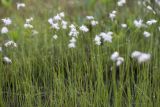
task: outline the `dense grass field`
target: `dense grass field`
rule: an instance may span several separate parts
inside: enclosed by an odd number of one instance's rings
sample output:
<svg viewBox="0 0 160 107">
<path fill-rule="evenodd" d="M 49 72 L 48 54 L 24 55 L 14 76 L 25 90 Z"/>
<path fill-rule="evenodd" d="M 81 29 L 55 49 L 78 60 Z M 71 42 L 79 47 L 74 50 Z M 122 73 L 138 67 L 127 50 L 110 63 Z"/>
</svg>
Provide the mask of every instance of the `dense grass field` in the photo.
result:
<svg viewBox="0 0 160 107">
<path fill-rule="evenodd" d="M 1 29 L 0 38 L 0 107 L 159 107 L 160 105 L 160 2 L 156 2 L 148 0 L 120 0 L 119 2 L 116 0 L 23 0 L 23 4 L 17 4 L 14 2 L 10 5 L 1 4 L 0 9 L 0 31 Z"/>
</svg>

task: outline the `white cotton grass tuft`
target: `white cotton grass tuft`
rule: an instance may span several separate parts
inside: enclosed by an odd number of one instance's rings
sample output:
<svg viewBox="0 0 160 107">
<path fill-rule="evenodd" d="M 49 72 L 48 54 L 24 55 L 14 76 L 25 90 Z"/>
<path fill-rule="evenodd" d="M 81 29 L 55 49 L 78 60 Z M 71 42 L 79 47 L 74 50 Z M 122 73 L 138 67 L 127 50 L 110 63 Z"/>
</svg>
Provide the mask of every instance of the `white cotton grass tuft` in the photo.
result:
<svg viewBox="0 0 160 107">
<path fill-rule="evenodd" d="M 142 53 L 140 57 L 138 59 L 138 63 L 141 63 L 146 62 L 150 60 L 151 56 L 150 54 Z"/>
<path fill-rule="evenodd" d="M 53 39 L 55 39 L 55 40 L 59 37 L 56 35 L 57 34 L 53 35 Z"/>
<path fill-rule="evenodd" d="M 75 37 L 72 37 L 70 41 L 72 43 L 76 43 L 76 41 Z"/>
<path fill-rule="evenodd" d="M 58 21 L 62 20 L 61 16 L 58 14 L 52 18 L 54 19 L 52 20 Z"/>
<path fill-rule="evenodd" d="M 31 17 L 25 20 L 27 21 L 24 23 L 24 28 L 27 29 L 33 29 L 34 28 L 32 24 L 30 23 L 33 21 L 33 17 Z"/>
<path fill-rule="evenodd" d="M 119 52 L 115 51 L 117 52 L 114 52 L 111 56 L 111 60 L 114 62 L 116 62 L 116 65 L 119 66 L 124 62 L 124 58 L 122 57 L 120 57 Z"/>
<path fill-rule="evenodd" d="M 147 21 L 146 24 L 148 25 L 152 25 L 157 23 L 158 21 L 154 19 L 151 19 Z"/>
<path fill-rule="evenodd" d="M 33 17 L 29 17 L 31 18 L 26 19 L 26 23 L 31 23 L 32 22 L 34 18 Z"/>
<path fill-rule="evenodd" d="M 3 59 L 4 63 L 9 64 L 13 63 L 12 62 L 12 60 L 6 56 L 4 56 Z"/>
<path fill-rule="evenodd" d="M 160 0 L 155 0 L 155 1 L 160 7 Z"/>
<path fill-rule="evenodd" d="M 119 0 L 117 3 L 118 6 L 121 7 L 125 4 L 126 4 L 126 0 Z"/>
<path fill-rule="evenodd" d="M 102 32 L 98 35 L 101 36 L 103 38 L 104 42 L 106 41 L 111 43 L 112 42 L 112 38 L 113 32 L 110 31 L 106 33 Z"/>
<path fill-rule="evenodd" d="M 1 34 L 7 34 L 9 31 L 7 27 L 2 27 L 1 32 Z"/>
<path fill-rule="evenodd" d="M 75 48 L 76 46 L 76 38 L 74 37 L 72 37 L 69 42 L 70 42 L 68 45 L 69 48 Z"/>
<path fill-rule="evenodd" d="M 0 52 L 2 52 L 2 47 L 0 47 Z"/>
<path fill-rule="evenodd" d="M 88 26 L 82 25 L 82 27 L 81 25 L 79 29 L 83 32 L 88 32 L 90 30 L 86 27 Z"/>
<path fill-rule="evenodd" d="M 67 29 L 68 22 L 63 20 L 62 19 L 61 26 L 62 24 L 62 29 Z"/>
<path fill-rule="evenodd" d="M 3 45 L 6 47 L 15 47 L 16 49 L 17 45 L 14 41 L 11 40 L 7 42 Z"/>
<path fill-rule="evenodd" d="M 99 24 L 99 22 L 95 20 L 92 20 L 91 23 L 92 26 L 95 26 Z"/>
<path fill-rule="evenodd" d="M 96 45 L 101 45 L 101 37 L 98 35 L 96 35 L 94 39 Z"/>
<path fill-rule="evenodd" d="M 51 28 L 58 30 L 60 29 L 60 27 L 58 23 L 53 23 L 51 26 Z"/>
<path fill-rule="evenodd" d="M 36 30 L 32 30 L 32 35 L 36 35 L 40 33 Z"/>
<path fill-rule="evenodd" d="M 76 47 L 75 43 L 72 43 L 72 42 L 68 44 L 68 47 L 71 48 L 75 48 Z"/>
<path fill-rule="evenodd" d="M 49 24 L 52 25 L 54 23 L 53 18 L 49 18 L 48 21 Z"/>
<path fill-rule="evenodd" d="M 143 20 L 141 19 L 137 20 L 134 20 L 134 23 L 135 27 L 140 28 L 144 26 L 143 24 Z"/>
<path fill-rule="evenodd" d="M 148 5 L 146 8 L 152 12 L 153 14 L 157 14 L 156 13 L 151 6 Z"/>
<path fill-rule="evenodd" d="M 127 24 L 123 23 L 121 25 L 122 28 L 127 28 Z"/>
<path fill-rule="evenodd" d="M 143 35 L 145 35 L 143 36 L 147 38 L 151 36 L 151 34 L 149 33 L 150 32 L 144 31 Z"/>
<path fill-rule="evenodd" d="M 139 51 L 134 51 L 133 53 L 132 51 L 131 57 L 137 59 L 141 54 L 141 52 Z"/>
<path fill-rule="evenodd" d="M 5 23 L 3 24 L 7 26 L 8 25 L 12 24 L 12 20 L 9 18 L 6 18 L 2 19 L 2 22 Z"/>
<path fill-rule="evenodd" d="M 19 8 L 24 8 L 26 6 L 25 3 L 17 3 L 17 10 L 21 9 Z"/>
<path fill-rule="evenodd" d="M 117 51 L 115 52 L 111 55 L 111 60 L 115 62 L 119 56 L 119 53 Z"/>
<path fill-rule="evenodd" d="M 24 26 L 25 29 L 29 29 L 27 28 L 32 29 L 33 27 L 34 26 L 28 23 L 25 23 Z"/>
<path fill-rule="evenodd" d="M 138 51 L 134 51 L 133 53 L 132 51 L 131 57 L 137 60 L 139 64 L 140 63 L 143 63 L 149 61 L 151 58 L 151 54 L 147 53 L 145 53 Z"/>
<path fill-rule="evenodd" d="M 113 10 L 110 14 L 109 12 L 109 18 L 113 21 L 115 19 L 117 11 Z"/>
<path fill-rule="evenodd" d="M 89 20 L 94 20 L 94 17 L 92 16 L 86 16 L 86 19 Z"/>
<path fill-rule="evenodd" d="M 116 65 L 119 66 L 124 62 L 124 58 L 122 57 L 118 57 L 117 60 Z"/>
<path fill-rule="evenodd" d="M 79 33 L 76 28 L 74 24 L 72 24 L 69 26 L 70 28 L 69 36 L 74 37 L 78 37 Z"/>
<path fill-rule="evenodd" d="M 67 25 L 68 23 L 69 22 L 65 21 L 64 20 L 65 15 L 64 12 L 61 12 L 57 14 L 52 18 L 49 18 L 48 21 L 48 23 L 52 26 L 50 27 L 56 30 L 59 30 L 60 28 L 65 29 L 67 29 Z"/>
</svg>

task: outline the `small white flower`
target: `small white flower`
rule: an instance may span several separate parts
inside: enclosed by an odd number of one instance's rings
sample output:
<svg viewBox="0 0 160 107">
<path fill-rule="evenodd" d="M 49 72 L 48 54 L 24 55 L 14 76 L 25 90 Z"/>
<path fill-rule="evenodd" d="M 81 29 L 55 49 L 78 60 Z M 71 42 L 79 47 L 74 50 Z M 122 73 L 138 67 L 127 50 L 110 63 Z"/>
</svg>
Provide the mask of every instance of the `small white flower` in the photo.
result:
<svg viewBox="0 0 160 107">
<path fill-rule="evenodd" d="M 76 47 L 75 43 L 71 42 L 72 43 L 69 43 L 68 47 L 71 48 L 75 48 Z"/>
<path fill-rule="evenodd" d="M 28 28 L 32 29 L 33 27 L 34 26 L 28 23 L 25 23 L 24 26 L 24 28 L 28 29 L 26 28 Z"/>
<path fill-rule="evenodd" d="M 21 9 L 19 8 L 24 8 L 26 6 L 25 3 L 17 3 L 17 10 Z"/>
<path fill-rule="evenodd" d="M 1 34 L 5 34 L 8 33 L 8 28 L 7 27 L 3 27 L 1 30 Z"/>
<path fill-rule="evenodd" d="M 84 32 L 88 32 L 90 30 L 84 25 L 83 24 L 80 28 L 80 30 Z"/>
<path fill-rule="evenodd" d="M 98 23 L 98 21 L 92 20 L 91 23 L 92 26 L 96 26 Z"/>
<path fill-rule="evenodd" d="M 4 58 L 3 56 L 3 61 L 8 64 L 11 64 L 12 62 L 10 58 L 9 60 L 9 58 L 5 56 Z"/>
<path fill-rule="evenodd" d="M 153 19 L 150 20 L 146 22 L 147 25 L 151 25 L 157 23 L 157 20 Z"/>
<path fill-rule="evenodd" d="M 2 20 L 5 25 L 8 25 L 12 24 L 12 20 L 9 18 L 6 18 L 2 19 Z"/>
<path fill-rule="evenodd" d="M 94 20 L 94 17 L 92 16 L 86 16 L 86 19 L 90 20 Z"/>
<path fill-rule="evenodd" d="M 143 35 L 147 38 L 151 36 L 151 34 L 149 32 L 145 31 L 144 31 Z"/>
<path fill-rule="evenodd" d="M 17 44 L 13 41 L 12 40 L 7 42 L 3 45 L 6 47 L 13 46 L 13 47 L 17 47 Z"/>
<path fill-rule="evenodd" d="M 119 57 L 119 53 L 118 52 L 114 52 L 111 56 L 111 60 L 115 62 L 118 58 Z"/>
<path fill-rule="evenodd" d="M 127 28 L 127 24 L 123 24 L 125 23 L 121 24 L 122 29 L 123 28 Z"/>
<path fill-rule="evenodd" d="M 137 28 L 141 28 L 143 25 L 143 20 L 139 19 L 141 20 L 134 20 L 134 24 Z"/>
<path fill-rule="evenodd" d="M 55 40 L 59 37 L 56 35 L 57 34 L 53 35 L 53 39 L 55 39 Z"/>
<path fill-rule="evenodd" d="M 97 45 L 101 45 L 101 37 L 98 35 L 97 34 L 94 40 L 96 44 Z"/>
</svg>

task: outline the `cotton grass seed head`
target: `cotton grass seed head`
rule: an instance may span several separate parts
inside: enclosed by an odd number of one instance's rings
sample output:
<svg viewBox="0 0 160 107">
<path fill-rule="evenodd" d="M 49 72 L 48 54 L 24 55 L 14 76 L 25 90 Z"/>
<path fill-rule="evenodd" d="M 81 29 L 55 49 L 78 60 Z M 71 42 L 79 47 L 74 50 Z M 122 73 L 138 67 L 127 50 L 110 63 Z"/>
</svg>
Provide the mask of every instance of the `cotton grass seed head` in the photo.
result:
<svg viewBox="0 0 160 107">
<path fill-rule="evenodd" d="M 112 61 L 116 61 L 119 56 L 119 53 L 117 51 L 115 52 L 111 55 L 111 59 Z"/>
<path fill-rule="evenodd" d="M 94 17 L 92 16 L 86 16 L 86 19 L 89 20 L 94 20 Z"/>
<path fill-rule="evenodd" d="M 127 28 L 127 24 L 124 23 L 122 24 L 121 25 L 122 28 Z"/>
<path fill-rule="evenodd" d="M 57 34 L 53 35 L 53 39 L 55 39 L 55 40 L 59 37 L 56 35 Z"/>
<path fill-rule="evenodd" d="M 3 45 L 6 47 L 15 47 L 16 49 L 17 45 L 14 41 L 11 40 L 7 42 Z"/>
<path fill-rule="evenodd" d="M 134 20 L 134 23 L 135 27 L 139 28 L 143 27 L 143 20 L 141 19 L 139 20 Z"/>
<path fill-rule="evenodd" d="M 24 8 L 26 6 L 25 3 L 17 3 L 17 10 L 21 9 L 19 8 Z"/>
<path fill-rule="evenodd" d="M 1 32 L 1 34 L 7 34 L 9 31 L 7 27 L 2 27 Z"/>
<path fill-rule="evenodd" d="M 138 59 L 138 63 L 141 63 L 146 62 L 150 60 L 151 56 L 150 54 L 142 53 L 140 57 Z"/>
<path fill-rule="evenodd" d="M 2 47 L 0 47 L 0 52 L 2 52 Z"/>
<path fill-rule="evenodd" d="M 5 26 L 6 24 L 6 26 L 12 24 L 12 20 L 9 18 L 6 18 L 2 19 L 2 20 Z"/>
<path fill-rule="evenodd" d="M 86 27 L 88 26 L 82 25 L 82 27 L 81 25 L 79 29 L 83 32 L 88 32 L 90 30 Z"/>
<path fill-rule="evenodd" d="M 143 36 L 147 38 L 151 36 L 151 34 L 149 33 L 150 32 L 144 31 L 143 35 L 145 35 Z"/>
<path fill-rule="evenodd" d="M 96 35 L 94 40 L 96 45 L 101 45 L 101 37 L 98 35 Z"/>
<path fill-rule="evenodd" d="M 149 61 L 151 58 L 151 54 L 147 53 L 145 53 L 138 51 L 134 51 L 131 55 L 131 57 L 137 60 L 139 64 L 140 63 L 143 63 Z"/>
<path fill-rule="evenodd" d="M 147 21 L 146 24 L 148 25 L 152 25 L 157 23 L 157 20 L 153 19 L 151 19 Z"/>
<path fill-rule="evenodd" d="M 71 48 L 75 48 L 76 47 L 75 43 L 71 42 L 72 43 L 69 43 L 68 47 Z"/>
<path fill-rule="evenodd" d="M 125 4 L 126 4 L 126 0 L 119 0 L 117 3 L 118 6 L 121 7 Z"/>
<path fill-rule="evenodd" d="M 11 64 L 12 62 L 12 60 L 6 56 L 4 57 L 3 58 L 3 62 L 7 64 Z"/>
</svg>

